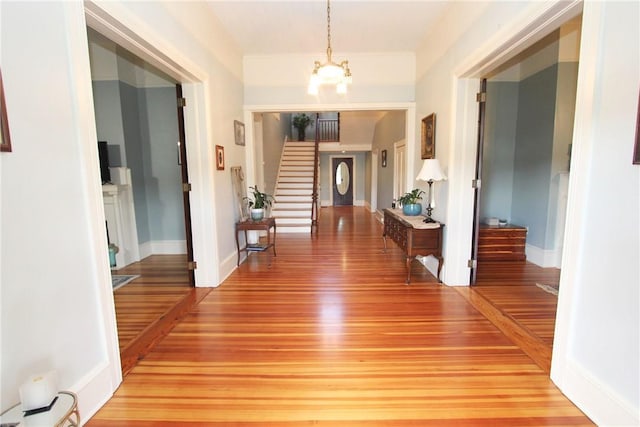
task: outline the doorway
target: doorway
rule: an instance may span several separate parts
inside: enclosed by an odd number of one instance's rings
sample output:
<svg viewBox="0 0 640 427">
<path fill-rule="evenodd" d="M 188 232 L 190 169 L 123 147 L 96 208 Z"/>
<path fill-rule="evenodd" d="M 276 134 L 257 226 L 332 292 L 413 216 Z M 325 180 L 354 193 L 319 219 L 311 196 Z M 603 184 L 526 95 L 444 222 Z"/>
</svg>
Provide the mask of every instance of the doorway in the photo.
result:
<svg viewBox="0 0 640 427">
<path fill-rule="evenodd" d="M 139 356 L 139 348 L 145 348 L 140 337 L 144 336 L 152 342 L 156 339 L 147 332 L 186 299 L 195 284 L 193 256 L 191 234 L 188 175 L 181 85 L 171 78 L 92 29 L 87 28 L 92 69 L 96 127 L 98 139 L 107 141 L 109 162 L 112 170 L 129 175 L 128 186 L 132 195 L 132 219 L 135 236 L 137 257 L 118 264 L 112 269 L 112 276 L 133 275 L 133 280 L 114 292 L 114 299 L 122 368 L 126 372 Z M 114 180 L 114 186 L 119 187 L 123 184 Z M 134 354 L 128 349 L 138 346 Z M 94 76 L 109 76 L 97 80 Z"/>
<path fill-rule="evenodd" d="M 563 241 L 577 82 L 581 16 L 572 19 L 509 62 L 486 74 L 480 85 L 476 178 L 472 258 L 476 263 L 471 272 L 471 282 L 476 291 L 502 312 L 506 313 L 548 347 L 553 345 L 554 330 Z M 513 301 L 531 301 L 529 305 L 519 307 Z M 531 312 L 531 306 L 536 307 L 535 318 Z M 559 61 L 560 52 L 564 53 L 563 61 Z M 548 61 L 539 61 L 542 56 Z"/>
<path fill-rule="evenodd" d="M 344 157 L 342 158 L 332 158 L 332 170 L 333 184 L 332 188 L 333 206 L 353 206 L 353 158 L 349 157 Z"/>
<path fill-rule="evenodd" d="M 409 189 L 405 187 L 407 180 L 406 157 L 406 141 L 402 140 L 394 143 L 394 186 L 393 199 L 396 200 L 404 194 Z"/>
</svg>

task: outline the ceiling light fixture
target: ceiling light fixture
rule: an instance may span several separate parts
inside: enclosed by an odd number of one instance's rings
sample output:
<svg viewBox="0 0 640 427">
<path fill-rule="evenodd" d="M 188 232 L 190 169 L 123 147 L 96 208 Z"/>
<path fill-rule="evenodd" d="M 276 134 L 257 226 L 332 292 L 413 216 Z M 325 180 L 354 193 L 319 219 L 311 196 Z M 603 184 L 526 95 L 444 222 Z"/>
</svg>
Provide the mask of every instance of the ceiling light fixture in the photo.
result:
<svg viewBox="0 0 640 427">
<path fill-rule="evenodd" d="M 309 82 L 308 93 L 312 95 L 318 95 L 319 86 L 325 84 L 332 85 L 336 84 L 336 90 L 338 94 L 345 94 L 347 91 L 347 85 L 352 83 L 352 77 L 347 60 L 343 61 L 339 64 L 332 62 L 330 14 L 330 0 L 327 0 L 327 38 L 328 42 L 327 53 L 327 60 L 323 65 L 319 61 L 315 61 L 313 71 Z"/>
</svg>

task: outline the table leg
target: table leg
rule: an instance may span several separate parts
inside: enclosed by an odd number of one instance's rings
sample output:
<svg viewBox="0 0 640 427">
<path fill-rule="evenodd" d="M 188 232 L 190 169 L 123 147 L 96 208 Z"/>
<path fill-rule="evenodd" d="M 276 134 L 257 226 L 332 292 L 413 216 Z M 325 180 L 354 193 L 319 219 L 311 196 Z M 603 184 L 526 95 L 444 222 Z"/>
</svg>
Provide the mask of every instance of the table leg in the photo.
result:
<svg viewBox="0 0 640 427">
<path fill-rule="evenodd" d="M 442 281 L 440 278 L 440 274 L 443 262 L 443 257 L 439 256 L 441 257 L 436 257 L 438 261 L 437 276 L 439 283 L 442 283 Z"/>
<path fill-rule="evenodd" d="M 406 257 L 406 261 L 407 277 L 406 284 L 409 285 L 411 280 L 411 265 L 413 258 L 408 256 Z"/>
<path fill-rule="evenodd" d="M 240 258 L 240 251 L 238 235 L 238 231 L 237 228 L 235 234 L 237 249 L 237 266 L 239 266 Z M 245 233 L 246 235 L 246 232 Z"/>
<path fill-rule="evenodd" d="M 274 221 L 273 228 L 273 251 L 274 257 L 277 256 L 276 251 L 276 224 Z"/>
</svg>

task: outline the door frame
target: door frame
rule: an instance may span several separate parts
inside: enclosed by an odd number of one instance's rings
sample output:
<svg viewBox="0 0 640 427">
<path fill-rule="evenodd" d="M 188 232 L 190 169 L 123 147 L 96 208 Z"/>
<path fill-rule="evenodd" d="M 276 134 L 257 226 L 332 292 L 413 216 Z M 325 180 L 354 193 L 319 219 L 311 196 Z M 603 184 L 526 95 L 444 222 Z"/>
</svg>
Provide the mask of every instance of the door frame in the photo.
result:
<svg viewBox="0 0 640 427">
<path fill-rule="evenodd" d="M 86 25 L 167 74 L 183 85 L 183 95 L 187 101 L 187 106 L 184 110 L 186 143 L 185 147 L 189 161 L 189 174 L 192 187 L 190 198 L 194 258 L 211 260 L 212 262 L 202 263 L 194 273 L 196 287 L 210 287 L 219 285 L 222 268 L 232 270 L 236 263 L 221 266 L 218 251 L 218 236 L 216 224 L 216 211 L 214 204 L 216 189 L 210 177 L 216 175 L 210 159 L 214 158 L 212 146 L 208 143 L 211 132 L 207 125 L 210 119 L 206 107 L 208 100 L 207 72 L 181 56 L 179 52 L 169 50 L 162 40 L 151 37 L 147 39 L 126 24 L 113 17 L 108 11 L 109 4 L 97 4 L 89 1 L 83 3 Z"/>
<path fill-rule="evenodd" d="M 394 179 L 393 186 L 393 198 L 396 200 L 406 192 L 407 192 L 410 187 L 409 174 L 406 166 L 408 154 L 407 149 L 407 143 L 406 138 L 393 143 L 394 151 L 394 168 L 393 175 Z M 404 160 L 402 170 L 398 167 L 399 159 L 398 152 L 400 151 L 400 147 L 404 147 Z M 403 190 L 399 191 L 398 186 L 401 182 Z M 402 174 L 402 173 L 404 173 L 404 180 Z"/>
<path fill-rule="evenodd" d="M 378 171 L 377 167 L 378 163 L 378 149 L 371 150 L 371 183 L 370 206 L 370 212 L 377 212 L 377 203 L 378 181 Z"/>
<path fill-rule="evenodd" d="M 332 156 L 330 160 L 330 175 L 332 179 L 335 177 L 335 169 L 339 166 L 335 164 L 335 160 L 340 159 L 346 159 L 351 160 L 351 167 L 349 173 L 349 185 L 351 188 L 351 205 L 337 205 L 340 206 L 355 206 L 355 184 L 354 180 L 355 176 L 354 172 L 355 160 L 355 156 Z M 330 187 L 331 199 L 331 206 L 335 206 L 334 193 L 334 185 L 333 181 Z M 336 167 L 334 170 L 334 164 Z"/>
</svg>

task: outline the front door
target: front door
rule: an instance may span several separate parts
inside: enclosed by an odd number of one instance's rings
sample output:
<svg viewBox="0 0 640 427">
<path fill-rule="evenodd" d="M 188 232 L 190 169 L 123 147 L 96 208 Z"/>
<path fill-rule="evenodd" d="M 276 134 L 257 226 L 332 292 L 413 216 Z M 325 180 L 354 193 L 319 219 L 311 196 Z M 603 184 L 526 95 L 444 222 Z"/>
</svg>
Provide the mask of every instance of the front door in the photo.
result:
<svg viewBox="0 0 640 427">
<path fill-rule="evenodd" d="M 332 158 L 332 165 L 333 187 L 333 206 L 348 206 L 353 205 L 353 158 Z"/>
</svg>

